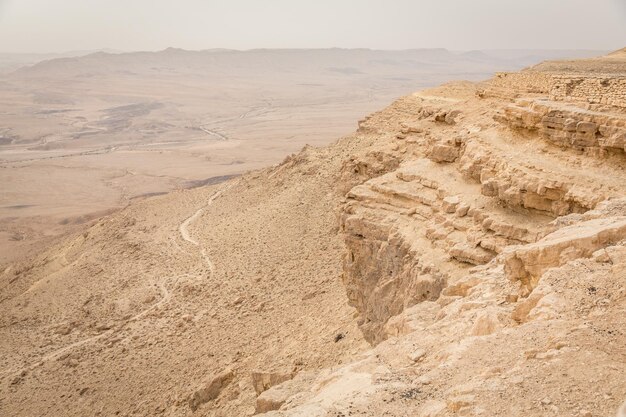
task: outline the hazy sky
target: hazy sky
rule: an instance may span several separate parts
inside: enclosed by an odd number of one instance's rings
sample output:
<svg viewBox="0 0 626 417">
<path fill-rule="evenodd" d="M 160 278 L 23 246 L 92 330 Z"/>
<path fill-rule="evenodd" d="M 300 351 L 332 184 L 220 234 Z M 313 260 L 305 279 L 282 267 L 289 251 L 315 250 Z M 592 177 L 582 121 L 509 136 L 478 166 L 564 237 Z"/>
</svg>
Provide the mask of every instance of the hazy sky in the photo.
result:
<svg viewBox="0 0 626 417">
<path fill-rule="evenodd" d="M 460 50 L 499 48 L 584 49 L 616 49 L 626 46 L 626 0 L 0 0 L 0 52 L 59 52 L 73 50 L 108 48 L 123 50 L 157 50 L 172 46 L 188 49 L 233 48 L 360 47 L 390 49 L 437 47 Z"/>
</svg>

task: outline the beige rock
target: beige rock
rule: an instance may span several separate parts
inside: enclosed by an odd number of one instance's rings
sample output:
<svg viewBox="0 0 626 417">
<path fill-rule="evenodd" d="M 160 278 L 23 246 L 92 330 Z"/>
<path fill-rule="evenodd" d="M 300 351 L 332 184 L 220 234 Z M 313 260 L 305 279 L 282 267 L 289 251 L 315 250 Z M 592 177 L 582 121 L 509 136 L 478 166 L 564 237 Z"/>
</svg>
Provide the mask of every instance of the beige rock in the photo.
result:
<svg viewBox="0 0 626 417">
<path fill-rule="evenodd" d="M 446 162 L 454 162 L 458 158 L 459 154 L 459 150 L 457 147 L 446 145 L 440 144 L 433 146 L 431 153 L 429 154 L 429 158 L 434 161 L 439 163 Z"/>
<path fill-rule="evenodd" d="M 197 410 L 201 405 L 217 398 L 221 392 L 234 378 L 234 374 L 232 370 L 226 370 L 218 374 L 210 376 L 204 380 L 196 390 L 190 395 L 188 402 L 191 409 L 193 411 Z"/>
<path fill-rule="evenodd" d="M 449 252 L 451 257 L 459 261 L 475 265 L 483 264 L 489 262 L 494 256 L 493 254 L 479 247 L 472 247 L 467 244 L 458 244 L 451 248 Z"/>
<path fill-rule="evenodd" d="M 59 334 L 60 335 L 67 335 L 72 331 L 73 327 L 71 323 L 65 323 L 58 325 L 55 329 L 55 333 Z"/>
<path fill-rule="evenodd" d="M 409 354 L 409 359 L 414 362 L 417 362 L 423 359 L 426 354 L 426 351 L 423 349 L 417 349 L 415 350 Z"/>
<path fill-rule="evenodd" d="M 290 371 L 282 372 L 266 372 L 256 371 L 251 373 L 251 377 L 253 386 L 257 394 L 258 395 L 272 387 L 286 381 L 292 379 L 296 373 L 295 369 Z"/>
<path fill-rule="evenodd" d="M 447 124 L 455 124 L 457 120 L 461 114 L 461 111 L 457 110 L 452 110 L 446 114 L 445 119 L 444 119 Z"/>
<path fill-rule="evenodd" d="M 459 217 L 463 217 L 467 215 L 470 208 L 471 207 L 467 204 L 461 203 L 458 207 L 455 213 L 456 216 Z"/>
<path fill-rule="evenodd" d="M 439 400 L 429 400 L 420 408 L 418 416 L 421 417 L 437 417 L 443 415 L 444 412 L 447 406 L 446 402 Z"/>
<path fill-rule="evenodd" d="M 545 270 L 549 268 L 562 265 L 567 262 L 579 258 L 590 257 L 599 249 L 626 238 L 626 217 L 615 217 L 617 218 L 595 219 L 563 228 L 550 234 L 536 243 L 519 247 L 512 248 L 505 253 L 505 270 L 509 278 L 513 280 L 519 280 L 527 290 L 532 290 Z"/>
<path fill-rule="evenodd" d="M 442 208 L 444 212 L 449 213 L 454 213 L 457 209 L 460 203 L 460 200 L 458 196 L 448 196 L 450 197 L 445 197 L 442 202 Z"/>
<path fill-rule="evenodd" d="M 492 311 L 484 312 L 479 314 L 474 323 L 471 333 L 472 336 L 484 336 L 489 335 L 495 332 L 500 326 L 500 322 L 498 318 L 496 313 Z"/>
<path fill-rule="evenodd" d="M 520 322 L 526 321 L 528 316 L 530 312 L 539 302 L 544 295 L 538 290 L 534 290 L 528 297 L 517 303 L 512 313 L 512 317 L 515 321 Z"/>
<path fill-rule="evenodd" d="M 276 389 L 270 389 L 264 392 L 257 397 L 255 411 L 257 414 L 261 413 L 265 413 L 270 411 L 277 410 L 286 402 L 289 397 L 291 393 L 287 391 L 278 388 Z"/>
</svg>

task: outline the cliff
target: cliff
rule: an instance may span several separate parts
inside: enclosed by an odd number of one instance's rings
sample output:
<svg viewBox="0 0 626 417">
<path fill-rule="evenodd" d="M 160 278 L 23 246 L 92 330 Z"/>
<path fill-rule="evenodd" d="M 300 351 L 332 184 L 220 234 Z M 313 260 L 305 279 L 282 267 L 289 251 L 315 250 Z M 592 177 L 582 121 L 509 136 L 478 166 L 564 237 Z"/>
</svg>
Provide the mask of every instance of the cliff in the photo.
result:
<svg viewBox="0 0 626 417">
<path fill-rule="evenodd" d="M 347 250 L 342 277 L 350 302 L 359 312 L 358 323 L 366 339 L 375 347 L 345 367 L 321 373 L 308 387 L 286 393 L 281 389 L 261 395 L 285 400 L 276 416 L 308 415 L 419 416 L 477 415 L 614 415 L 626 397 L 626 358 L 623 310 L 626 305 L 626 83 L 626 61 L 622 54 L 583 62 L 548 63 L 515 74 L 500 74 L 485 84 L 455 83 L 407 97 L 360 122 L 357 138 L 375 136 L 375 142 L 350 157 L 342 166 L 342 177 L 349 190 L 338 215 Z"/>
<path fill-rule="evenodd" d="M 460 82 L 413 94 L 360 121 L 357 132 L 324 149 L 307 147 L 278 165 L 218 185 L 149 199 L 102 219 L 82 233 L 30 261 L 10 266 L 2 274 L 0 337 L 11 342 L 1 346 L 1 410 L 11 415 L 204 415 L 331 416 L 614 415 L 626 398 L 626 143 L 626 59 L 619 54 L 590 61 L 551 63 L 479 83 Z"/>
</svg>

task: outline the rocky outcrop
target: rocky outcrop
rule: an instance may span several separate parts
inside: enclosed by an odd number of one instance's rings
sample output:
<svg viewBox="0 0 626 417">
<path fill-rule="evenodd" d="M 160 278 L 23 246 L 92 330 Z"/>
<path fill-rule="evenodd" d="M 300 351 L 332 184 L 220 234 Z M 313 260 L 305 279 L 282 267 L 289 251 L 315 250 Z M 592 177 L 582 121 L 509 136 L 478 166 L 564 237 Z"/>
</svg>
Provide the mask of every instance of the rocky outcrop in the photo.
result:
<svg viewBox="0 0 626 417">
<path fill-rule="evenodd" d="M 261 374 L 252 377 L 257 394 L 255 411 L 270 416 L 358 416 L 549 415 L 611 415 L 623 404 L 626 366 L 619 358 L 623 356 L 626 298 L 626 179 L 624 145 L 625 113 L 619 99 L 623 93 L 615 63 L 611 63 L 612 79 L 604 86 L 597 72 L 585 75 L 576 64 L 576 77 L 536 68 L 516 75 L 500 74 L 490 83 L 479 85 L 455 84 L 405 97 L 360 122 L 353 151 L 344 158 L 336 190 L 345 197 L 337 207 L 339 227 L 345 246 L 342 280 L 362 333 L 373 348 L 350 363 L 317 373 L 299 373 L 292 379 L 285 375 Z M 580 95 L 597 83 L 611 91 L 610 100 L 595 95 L 585 104 Z M 555 93 L 560 82 L 567 88 L 565 94 Z"/>
<path fill-rule="evenodd" d="M 47 326 L 45 343 L 66 339 L 71 353 L 60 345 L 40 362 L 32 362 L 32 351 L 21 359 L 29 368 L 18 363 L 4 379 L 5 392 L 13 393 L 31 384 L 16 403 L 24 415 L 34 412 L 25 395 L 49 387 L 42 375 L 96 370 L 117 379 L 120 368 L 141 376 L 165 371 L 144 365 L 145 346 L 178 366 L 167 372 L 184 370 L 184 378 L 162 377 L 162 387 L 183 386 L 182 391 L 131 411 L 136 414 L 186 416 L 193 412 L 209 415 L 330 416 L 592 416 L 614 415 L 626 397 L 626 168 L 622 143 L 624 110 L 616 104 L 582 103 L 578 97 L 551 97 L 555 73 L 536 69 L 517 76 L 505 75 L 480 85 L 457 83 L 405 97 L 360 122 L 357 133 L 326 149 L 307 147 L 278 166 L 244 175 L 214 202 L 214 193 L 179 193 L 191 205 L 173 216 L 156 217 L 147 204 L 134 209 L 131 229 L 117 216 L 102 221 L 54 260 L 62 270 L 43 261 L 32 271 L 43 280 L 59 281 L 71 270 L 73 292 L 91 275 L 112 288 L 99 297 L 117 307 L 119 288 L 147 280 L 133 271 L 152 271 L 155 264 L 167 265 L 172 275 L 145 284 L 152 289 L 142 308 L 125 323 L 104 321 L 90 330 L 68 316 Z M 123 281 L 106 281 L 88 263 L 104 254 L 124 257 L 134 273 Z M 25 328 L 46 319 L 21 300 L 4 319 L 4 327 Z M 143 317 L 169 339 L 145 338 L 145 325 L 132 317 Z M 214 369 L 233 369 L 214 374 L 189 393 L 187 379 L 199 380 Z M 81 404 L 99 400 L 87 385 L 78 392 Z M 105 353 L 113 374 L 89 360 Z M 99 244 L 85 257 L 78 255 L 89 240 Z M 132 263 L 142 252 L 138 246 L 150 247 L 151 257 Z M 93 298 L 70 297 L 92 310 Z M 137 390 L 122 398 L 129 401 L 148 392 Z M 112 279 L 125 271 L 121 267 L 106 274 Z M 67 399 L 75 395 L 73 388 L 62 391 Z M 107 239 L 95 240 L 98 233 L 107 233 Z M 344 287 L 333 285 L 340 274 Z M 55 299 L 42 291 L 41 300 Z M 117 414 L 112 406 L 101 413 Z M 134 378 L 131 389 L 144 379 Z"/>
<path fill-rule="evenodd" d="M 597 251 L 626 238 L 626 216 L 593 219 L 560 229 L 550 234 L 536 243 L 523 246 L 510 248 L 504 255 L 505 270 L 509 278 L 521 282 L 523 293 L 528 294 L 534 289 L 543 273 L 548 269 L 562 265 L 574 259 L 590 257 Z"/>
<path fill-rule="evenodd" d="M 559 146 L 590 151 L 601 156 L 618 152 L 623 154 L 626 149 L 626 114 L 615 110 L 611 112 L 603 111 L 597 107 L 583 108 L 573 104 L 558 102 L 542 99 L 519 99 L 513 104 L 506 106 L 501 116 L 497 118 L 512 127 L 538 133 L 543 138 Z"/>
<path fill-rule="evenodd" d="M 383 329 L 389 319 L 415 304 L 439 299 L 445 287 L 453 287 L 471 267 L 487 264 L 511 247 L 533 247 L 537 241 L 558 228 L 552 220 L 559 216 L 586 213 L 605 199 L 622 196 L 623 186 L 618 177 L 608 181 L 600 180 L 607 175 L 603 167 L 594 164 L 582 172 L 577 167 L 593 155 L 574 153 L 572 144 L 593 136 L 595 142 L 587 145 L 602 149 L 621 140 L 623 120 L 606 112 L 581 113 L 565 150 L 545 151 L 537 148 L 536 140 L 544 140 L 548 144 L 556 143 L 555 135 L 549 136 L 543 123 L 556 123 L 550 107 L 539 100 L 527 102 L 531 108 L 545 113 L 546 117 L 529 114 L 516 115 L 512 109 L 522 108 L 502 103 L 504 111 L 477 98 L 462 103 L 455 99 L 417 94 L 400 100 L 390 108 L 373 115 L 360 124 L 364 132 L 376 131 L 380 138 L 364 154 L 352 157 L 344 164 L 342 178 L 351 185 L 339 217 L 348 251 L 344 265 L 343 281 L 351 304 L 359 311 L 359 323 L 367 340 L 375 344 L 385 339 Z M 442 114 L 454 114 L 459 123 L 446 123 Z M 513 270 L 512 258 L 507 263 L 507 270 Z M 493 125 L 493 118 L 503 123 Z M 525 276 L 522 281 L 533 281 Z M 561 103 L 561 109 L 570 108 Z"/>
<path fill-rule="evenodd" d="M 584 68 L 598 68 L 598 61 L 566 64 L 583 81 L 558 73 L 556 64 L 515 75 L 500 74 L 489 84 L 464 90 L 454 85 L 410 96 L 360 122 L 360 132 L 367 137 L 378 136 L 366 150 L 343 164 L 342 179 L 351 186 L 340 209 L 340 224 L 347 250 L 343 278 L 350 303 L 357 309 L 361 330 L 374 349 L 351 364 L 321 373 L 316 380 L 284 401 L 270 416 L 391 415 L 441 416 L 464 415 L 613 415 L 626 397 L 626 365 L 616 358 L 623 356 L 626 262 L 626 173 L 624 169 L 624 109 L 619 100 L 625 92 L 617 74 L 626 71 L 624 59 L 619 67 L 611 57 L 612 80 L 603 84 L 595 70 L 585 75 Z M 599 84 L 600 92 L 582 105 L 583 87 Z M 566 94 L 555 94 L 562 82 L 566 82 Z M 583 390 L 596 392 L 582 399 L 578 393 Z M 602 89 L 610 90 L 609 99 L 602 99 Z M 354 170 L 356 160 L 360 166 L 378 169 Z M 448 121 L 445 115 L 461 115 Z"/>
</svg>

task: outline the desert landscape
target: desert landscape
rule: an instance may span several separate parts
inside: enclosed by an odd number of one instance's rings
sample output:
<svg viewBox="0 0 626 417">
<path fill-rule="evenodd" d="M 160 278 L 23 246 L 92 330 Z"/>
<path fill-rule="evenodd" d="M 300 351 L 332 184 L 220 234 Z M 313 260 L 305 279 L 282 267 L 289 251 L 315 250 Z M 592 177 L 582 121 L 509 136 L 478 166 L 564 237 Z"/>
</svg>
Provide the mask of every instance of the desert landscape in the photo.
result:
<svg viewBox="0 0 626 417">
<path fill-rule="evenodd" d="M 158 52 L 117 53 L 109 51 L 68 53 L 64 55 L 0 54 L 0 255 L 0 265 L 34 255 L 65 234 L 79 231 L 97 218 L 121 208 L 138 198 L 218 182 L 248 171 L 273 165 L 305 145 L 323 146 L 352 131 L 358 119 L 411 92 L 455 79 L 477 81 L 489 78 L 494 71 L 517 70 L 546 59 L 588 57 L 603 54 L 599 51 L 545 50 L 501 50 L 454 52 L 443 49 L 392 51 L 357 49 L 284 50 L 218 50 L 192 51 L 171 48 Z"/>
<path fill-rule="evenodd" d="M 98 79 L 102 56 L 47 62 L 16 72 L 3 82 L 3 126 L 3 165 L 3 224 L 32 224 L 30 218 L 57 218 L 75 226 L 44 242 L 29 256 L 5 255 L 0 278 L 0 414 L 14 416 L 372 416 L 624 416 L 626 411 L 626 49 L 591 58 L 547 61 L 519 71 L 498 71 L 482 82 L 482 64 L 457 76 L 413 74 L 410 79 L 363 89 L 338 77 L 356 77 L 357 64 L 337 64 L 310 83 L 321 84 L 317 96 L 282 73 L 275 83 L 290 82 L 289 94 L 255 92 L 255 102 L 242 100 L 250 88 L 235 82 L 215 96 L 215 107 L 203 107 L 209 90 L 167 83 L 165 74 L 140 81 L 116 75 L 104 93 L 85 94 L 91 78 Z M 122 67 L 134 73 L 133 54 L 116 56 L 106 73 Z M 169 95 L 138 98 L 156 80 Z M 43 208 L 34 200 L 44 189 L 59 196 Z M 416 89 L 376 111 L 370 107 L 397 96 L 410 83 Z M 429 87 L 439 77 L 466 79 Z M 177 106 L 174 91 L 185 91 L 185 106 Z M 44 81 L 64 90 L 36 89 Z M 76 78 L 69 85 L 53 74 Z M 236 78 L 236 64 L 224 73 Z M 147 57 L 140 57 L 141 65 L 154 66 Z M 77 169 L 80 176 L 62 177 Z M 70 189 L 81 195 L 65 197 Z"/>
</svg>

